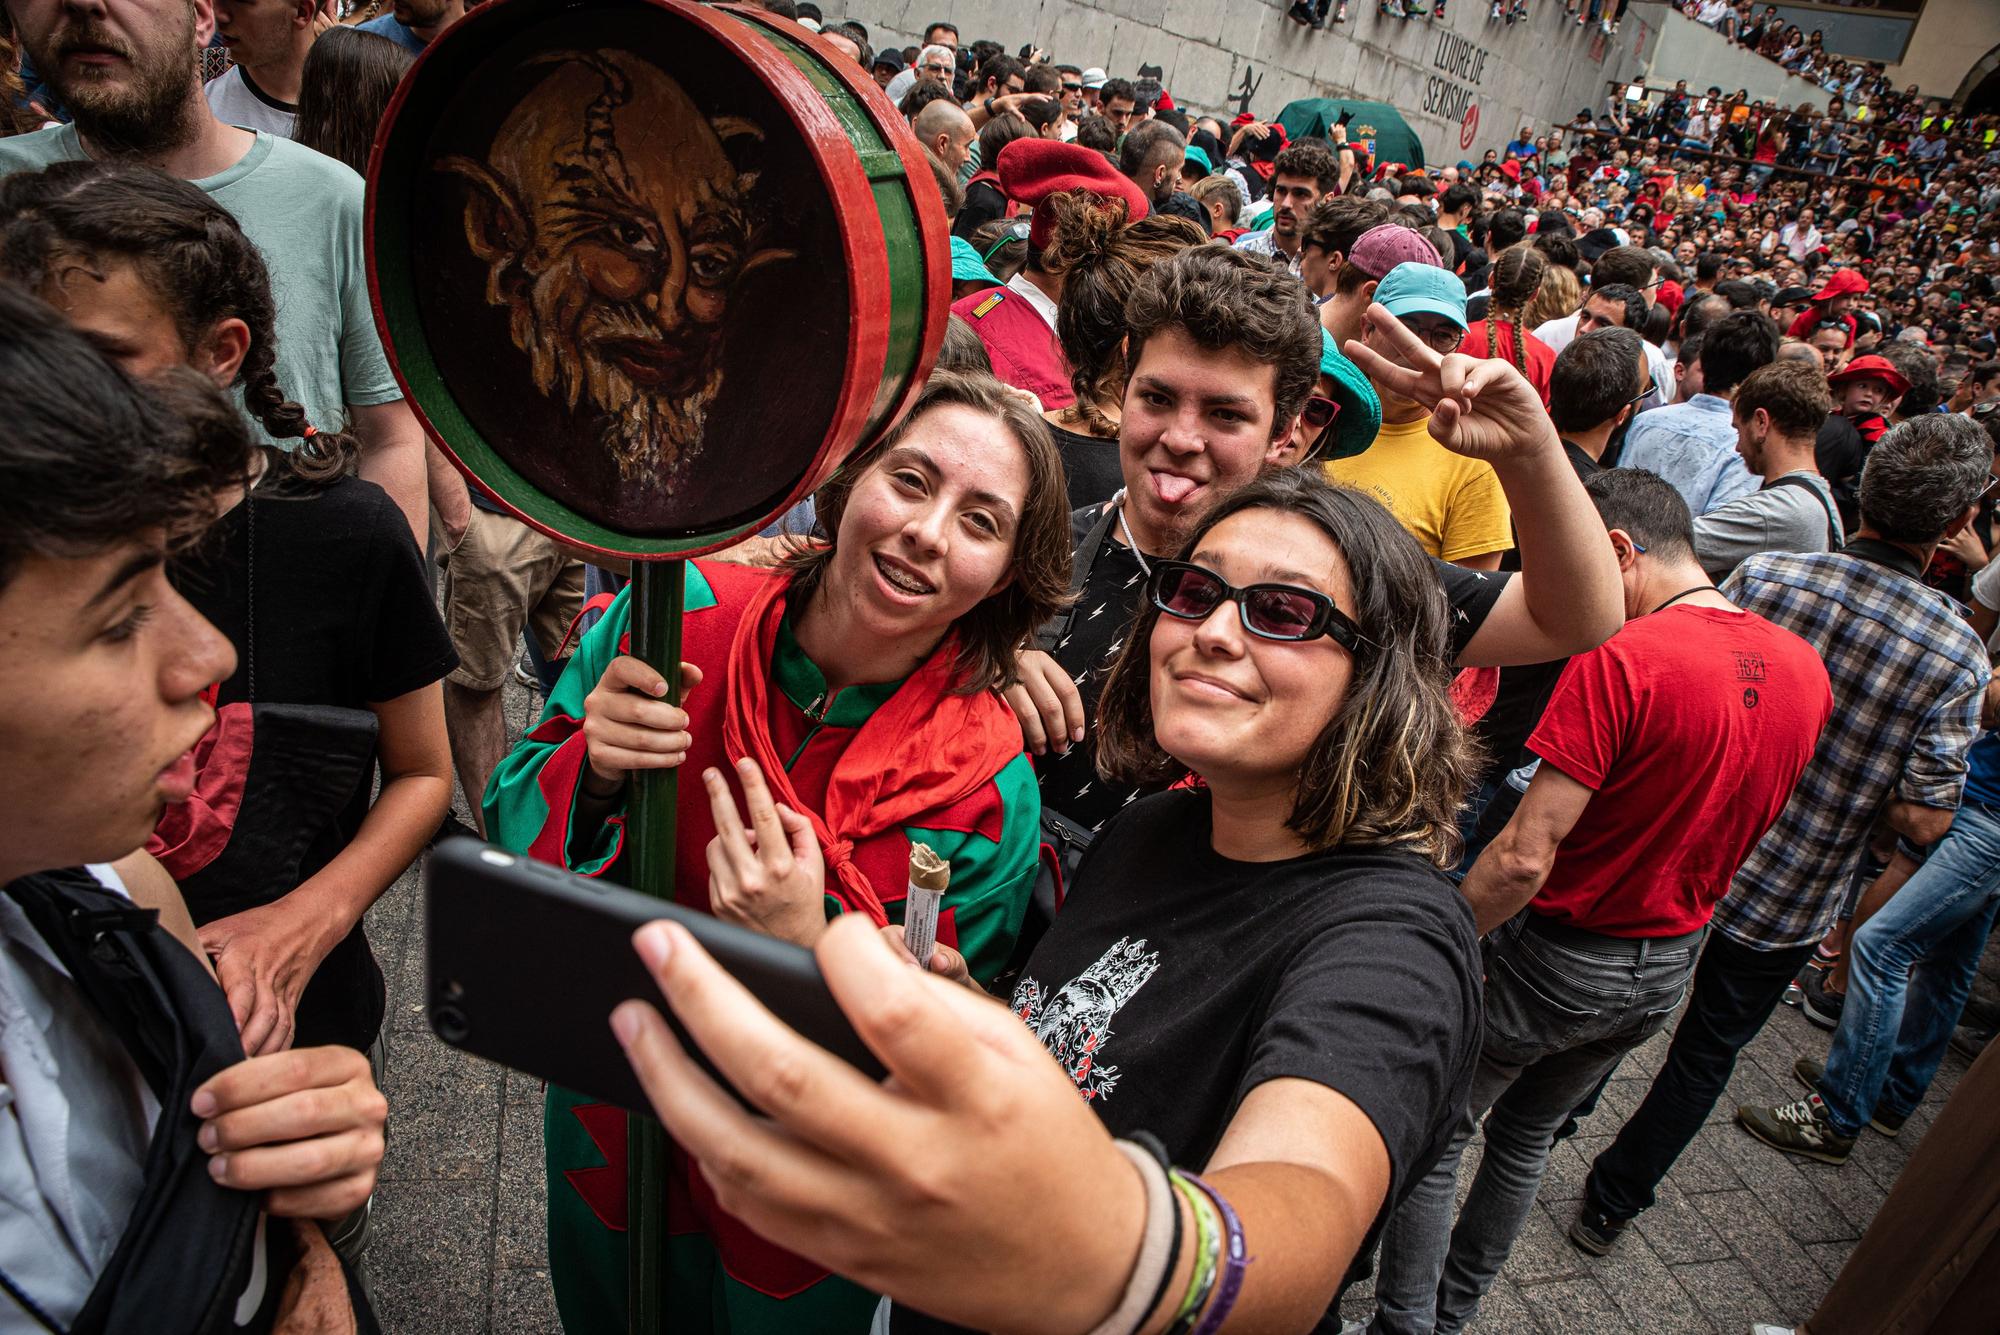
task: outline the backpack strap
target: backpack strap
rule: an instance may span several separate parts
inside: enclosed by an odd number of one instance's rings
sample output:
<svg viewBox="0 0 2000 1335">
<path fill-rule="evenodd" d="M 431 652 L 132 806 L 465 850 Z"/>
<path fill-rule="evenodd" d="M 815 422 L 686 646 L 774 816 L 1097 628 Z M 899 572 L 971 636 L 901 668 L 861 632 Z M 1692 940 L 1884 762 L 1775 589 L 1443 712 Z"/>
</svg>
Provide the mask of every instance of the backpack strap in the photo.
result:
<svg viewBox="0 0 2000 1335">
<path fill-rule="evenodd" d="M 1822 492 L 1803 477 L 1795 475 L 1786 475 L 1767 483 L 1766 490 L 1789 486 L 1809 492 L 1826 512 L 1828 521 L 1828 552 L 1839 551 L 1843 544 L 1843 538 L 1834 509 Z"/>
<path fill-rule="evenodd" d="M 1034 647 L 1052 654 L 1062 639 L 1068 635 L 1076 614 L 1077 604 L 1116 521 L 1120 502 L 1116 499 L 1092 510 L 1089 506 L 1072 513 L 1073 556 L 1069 606 L 1058 616 L 1050 619 L 1034 637 Z"/>
</svg>

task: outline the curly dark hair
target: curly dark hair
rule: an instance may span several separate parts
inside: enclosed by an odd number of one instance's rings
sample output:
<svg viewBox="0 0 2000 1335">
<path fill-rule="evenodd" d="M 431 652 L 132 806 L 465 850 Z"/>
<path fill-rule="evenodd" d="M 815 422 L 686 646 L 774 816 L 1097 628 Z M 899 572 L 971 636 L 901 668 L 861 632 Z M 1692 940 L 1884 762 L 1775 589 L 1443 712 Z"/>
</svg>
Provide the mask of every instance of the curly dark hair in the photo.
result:
<svg viewBox="0 0 2000 1335">
<path fill-rule="evenodd" d="M 1298 143 L 1284 149 L 1278 153 L 1273 166 L 1273 177 L 1287 175 L 1312 179 L 1321 193 L 1330 193 L 1337 188 L 1339 176 L 1338 162 L 1333 152 L 1318 143 Z"/>
<path fill-rule="evenodd" d="M 199 348 L 218 321 L 234 317 L 249 327 L 249 345 L 236 378 L 247 411 L 273 439 L 301 442 L 288 456 L 292 473 L 309 482 L 329 481 L 352 471 L 359 453 L 355 441 L 331 424 L 317 429 L 299 404 L 287 398 L 275 377 L 275 308 L 265 262 L 232 215 L 195 185 L 145 165 L 78 161 L 53 164 L 37 173 L 21 173 L 0 182 L 0 275 L 41 293 L 65 263 L 93 266 L 130 263 L 171 316 L 185 347 Z"/>
<path fill-rule="evenodd" d="M 71 559 L 95 555 L 158 532 L 172 549 L 186 546 L 207 530 L 217 514 L 217 496 L 247 479 L 252 448 L 241 414 L 212 384 L 193 371 L 175 367 L 143 387 L 124 374 L 57 312 L 16 284 L 0 280 L 0 393 L 9 407 L 0 417 L 0 588 L 32 557 Z"/>
<path fill-rule="evenodd" d="M 1272 260 L 1218 245 L 1199 245 L 1155 264 L 1134 288 L 1125 308 L 1128 365 L 1137 366 L 1147 341 L 1168 328 L 1179 329 L 1200 346 L 1211 350 L 1236 349 L 1275 370 L 1273 436 L 1291 424 L 1315 386 L 1322 354 L 1320 325 L 1303 284 Z"/>
<path fill-rule="evenodd" d="M 1464 732 L 1450 698 L 1449 615 L 1440 583 L 1419 545 L 1382 505 L 1362 492 L 1329 484 L 1308 468 L 1273 471 L 1230 495 L 1203 517 L 1177 556 L 1188 561 L 1209 532 L 1232 516 L 1254 510 L 1296 515 L 1313 522 L 1336 545 L 1346 566 L 1364 642 L 1354 652 L 1353 675 L 1336 713 L 1322 725 L 1301 767 L 1286 824 L 1313 849 L 1392 845 L 1410 848 L 1442 867 L 1454 866 L 1460 849 L 1456 815 L 1476 770 L 1477 748 Z M 1151 694 L 1151 640 L 1161 612 L 1148 601 L 1102 688 L 1098 716 L 1097 767 L 1105 779 L 1159 788 L 1187 776 L 1187 767 L 1161 749 L 1154 734 Z"/>
</svg>

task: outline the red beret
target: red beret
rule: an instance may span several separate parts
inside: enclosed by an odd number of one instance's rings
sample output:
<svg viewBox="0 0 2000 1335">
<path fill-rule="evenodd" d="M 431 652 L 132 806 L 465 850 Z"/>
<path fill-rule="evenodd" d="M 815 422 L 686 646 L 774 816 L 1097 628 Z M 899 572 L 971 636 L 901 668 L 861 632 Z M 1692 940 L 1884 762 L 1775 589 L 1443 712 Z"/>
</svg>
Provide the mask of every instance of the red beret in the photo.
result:
<svg viewBox="0 0 2000 1335">
<path fill-rule="evenodd" d="M 1834 271 L 1822 289 L 1812 294 L 1812 300 L 1816 302 L 1827 301 L 1842 295 L 1866 293 L 1869 289 L 1869 284 L 1863 276 L 1854 270 L 1842 268 Z"/>
<path fill-rule="evenodd" d="M 1053 194 L 1080 189 L 1106 199 L 1125 200 L 1128 220 L 1143 218 L 1149 213 L 1147 195 L 1131 180 L 1118 171 L 1102 152 L 1054 140 L 1030 138 L 1014 140 L 1000 151 L 996 167 L 1002 190 L 1009 198 L 1033 207 L 1029 239 L 1030 246 L 1038 250 L 1048 245 L 1053 224 L 1050 212 L 1040 205 Z"/>
</svg>

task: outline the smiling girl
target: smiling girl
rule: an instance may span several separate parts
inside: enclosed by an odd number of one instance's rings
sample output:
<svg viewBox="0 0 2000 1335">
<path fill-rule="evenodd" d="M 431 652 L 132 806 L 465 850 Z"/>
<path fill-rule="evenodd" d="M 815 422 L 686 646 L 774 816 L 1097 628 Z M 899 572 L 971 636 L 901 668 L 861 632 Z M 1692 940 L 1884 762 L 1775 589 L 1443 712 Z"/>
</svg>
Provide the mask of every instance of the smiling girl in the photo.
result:
<svg viewBox="0 0 2000 1335">
<path fill-rule="evenodd" d="M 1470 756 L 1448 697 L 1447 606 L 1421 550 L 1377 502 L 1292 469 L 1249 484 L 1211 509 L 1173 560 L 1153 563 L 1148 603 L 1103 693 L 1098 756 L 1106 776 L 1155 785 L 1198 772 L 1203 784 L 1138 799 L 1104 827 L 1012 994 L 1013 1018 L 986 999 L 897 967 L 891 943 L 837 923 L 817 948 L 832 991 L 894 1078 L 879 1086 L 777 1024 L 678 929 L 643 928 L 637 942 L 688 1031 L 764 1118 L 752 1116 L 692 1064 L 649 1005 L 628 1002 L 612 1020 L 665 1123 L 749 1225 L 894 1298 L 896 1331 L 930 1325 L 914 1308 L 981 1329 L 1140 1332 L 1313 1329 L 1393 1205 L 1434 1160 L 1464 1100 L 1478 1046 L 1480 988 L 1472 916 L 1438 868 L 1450 862 Z M 940 949 L 932 969 L 965 980 L 957 961 Z M 1184 1170 L 1170 1191 L 1156 1161 Z M 915 1145 L 923 1155 L 885 1154 L 882 1145 Z M 976 1268 L 936 1262 L 976 1255 Z"/>
<path fill-rule="evenodd" d="M 661 675 L 626 653 L 629 607 L 624 594 L 583 641 L 536 727 L 501 765 L 486 795 L 487 826 L 503 844 L 588 874 L 617 876 L 631 773 L 687 764 L 703 781 L 679 787 L 676 896 L 681 903 L 807 946 L 846 913 L 879 925 L 900 921 L 912 842 L 922 842 L 952 865 L 937 934 L 984 980 L 1002 968 L 1017 934 L 1036 871 L 1040 802 L 1017 722 L 993 692 L 1008 681 L 1014 647 L 1067 600 L 1069 521 L 1062 466 L 1040 418 L 990 376 L 937 373 L 903 423 L 816 494 L 817 515 L 828 540 L 775 571 L 701 562 L 688 565 L 682 706 L 667 703 Z M 703 1177 L 677 1169 L 670 1196 L 669 1308 L 678 1327 L 738 1330 L 865 1330 L 875 1299 L 811 1263 L 758 1239 L 719 1206 Z M 551 1089 L 547 1113 L 550 1263 L 565 1324 L 574 1331 L 624 1328 L 624 1174 L 590 1172 L 623 1149 L 624 1114 Z M 767 880 L 733 874 L 730 849 L 745 840 L 727 771 L 762 800 L 757 842 L 785 863 Z M 804 868 L 829 867 L 807 887 Z"/>
</svg>

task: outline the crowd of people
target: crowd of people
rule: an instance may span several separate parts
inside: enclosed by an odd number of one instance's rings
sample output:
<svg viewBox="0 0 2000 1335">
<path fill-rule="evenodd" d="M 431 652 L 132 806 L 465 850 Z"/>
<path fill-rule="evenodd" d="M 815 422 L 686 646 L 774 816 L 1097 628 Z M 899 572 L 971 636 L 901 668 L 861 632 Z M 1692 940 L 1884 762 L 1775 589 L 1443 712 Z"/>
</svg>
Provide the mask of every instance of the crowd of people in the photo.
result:
<svg viewBox="0 0 2000 1335">
<path fill-rule="evenodd" d="M 1569 1242 L 1610 1255 L 1721 1100 L 1738 1056 L 1787 1002 L 1833 1036 L 1797 1058 L 1798 1098 L 1734 1110 L 1740 1134 L 1833 1171 L 1867 1134 L 1898 1135 L 1954 1048 L 1972 1063 L 1829 1292 L 1799 1331 L 1983 1329 L 1996 1298 L 2000 1063 L 1974 981 L 2000 902 L 2000 561 L 1992 561 L 2000 415 L 2000 156 L 1994 119 L 1849 80 L 1798 140 L 1739 97 L 1625 99 L 1448 167 L 1382 160 L 1362 132 L 1293 138 L 1277 120 L 1190 114 L 1159 84 L 931 27 L 908 49 L 791 0 L 764 5 L 873 77 L 921 150 L 950 226 L 951 315 L 935 369 L 903 417 L 766 532 L 687 567 L 680 692 L 631 651 L 627 578 L 534 528 L 455 470 L 405 402 L 370 315 L 360 168 L 411 58 L 463 16 L 461 1 L 7 0 L 0 175 L 0 603 L 0 774 L 13 814 L 0 838 L 0 1330 L 371 1330 L 366 1219 L 392 1108 L 380 1093 L 384 989 L 366 913 L 439 836 L 464 832 L 587 876 L 624 877 L 634 775 L 678 768 L 676 899 L 814 954 L 834 997 L 893 1078 L 878 1084 L 776 1021 L 675 925 L 634 937 L 683 1036 L 640 1000 L 607 1017 L 671 1138 L 663 1283 L 675 1324 L 726 1331 L 1339 1329 L 1342 1294 L 1371 1294 L 1370 1332 L 1457 1332 L 1473 1322 L 1534 1205 L 1551 1158 L 1637 1045 L 1672 1031 L 1658 1076 L 1592 1164 Z M 630 1275 L 623 1111 L 553 1086 L 545 1102 L 549 1270 L 567 1330 L 625 1329 Z M 902 930 L 914 849 L 950 866 L 935 952 L 917 969 Z M 1891 180 L 1818 163 L 1818 127 L 1864 123 L 1913 165 Z M 516 677 L 546 702 L 520 736 L 501 703 Z"/>
</svg>

